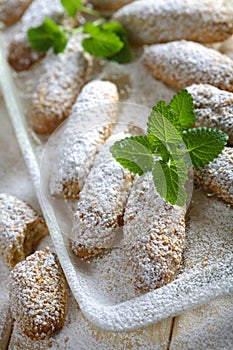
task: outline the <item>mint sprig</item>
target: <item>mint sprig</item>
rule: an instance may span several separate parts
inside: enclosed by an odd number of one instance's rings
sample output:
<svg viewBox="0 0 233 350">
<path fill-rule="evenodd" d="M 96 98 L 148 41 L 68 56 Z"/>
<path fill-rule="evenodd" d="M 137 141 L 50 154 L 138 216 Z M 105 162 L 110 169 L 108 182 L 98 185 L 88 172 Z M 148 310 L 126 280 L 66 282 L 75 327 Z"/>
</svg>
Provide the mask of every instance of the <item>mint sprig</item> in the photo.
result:
<svg viewBox="0 0 233 350">
<path fill-rule="evenodd" d="M 148 118 L 147 129 L 147 135 L 126 138 L 116 142 L 110 149 L 113 156 L 122 166 L 137 174 L 142 175 L 148 172 L 152 172 L 154 184 L 162 198 L 173 205 L 184 206 L 187 196 L 187 192 L 185 186 L 188 179 L 188 174 L 191 166 L 198 167 L 202 167 L 210 162 L 220 154 L 227 142 L 228 136 L 223 132 L 217 129 L 201 128 L 197 128 L 189 129 L 195 121 L 194 107 L 192 96 L 185 90 L 180 90 L 167 105 L 164 101 L 159 101 L 157 105 L 152 108 L 152 111 Z"/>
<path fill-rule="evenodd" d="M 125 31 L 121 24 L 117 21 L 111 22 L 107 22 L 103 17 L 93 22 L 86 22 L 84 26 L 72 29 L 68 29 L 62 26 L 58 26 L 54 21 L 46 17 L 44 21 L 40 26 L 28 30 L 28 40 L 31 46 L 35 51 L 46 52 L 51 48 L 55 54 L 64 52 L 68 39 L 72 34 L 80 32 L 86 34 L 84 39 L 82 41 L 82 45 L 84 50 L 93 56 L 105 58 L 120 63 L 127 63 L 131 61 L 131 52 Z M 70 17 L 74 17 L 78 11 L 90 14 L 96 16 L 100 16 L 99 12 L 96 11 L 84 6 L 81 0 L 62 0 L 60 1 Z"/>
</svg>

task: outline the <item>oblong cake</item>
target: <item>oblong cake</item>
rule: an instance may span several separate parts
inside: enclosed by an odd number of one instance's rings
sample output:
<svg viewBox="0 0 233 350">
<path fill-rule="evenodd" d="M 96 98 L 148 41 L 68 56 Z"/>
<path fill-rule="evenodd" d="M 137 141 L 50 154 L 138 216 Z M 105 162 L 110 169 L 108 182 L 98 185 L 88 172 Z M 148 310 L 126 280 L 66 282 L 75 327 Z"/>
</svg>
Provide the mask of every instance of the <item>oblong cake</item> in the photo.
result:
<svg viewBox="0 0 233 350">
<path fill-rule="evenodd" d="M 98 146 L 103 143 L 110 136 L 113 124 L 116 120 L 117 105 L 118 99 L 118 92 L 115 84 L 106 81 L 94 80 L 84 86 L 72 109 L 71 115 L 67 122 L 62 139 L 57 150 L 55 165 L 52 170 L 50 184 L 50 191 L 53 196 L 77 199 L 80 191 L 83 187 L 86 179 L 94 161 L 95 156 L 98 151 Z"/>
<path fill-rule="evenodd" d="M 221 89 L 233 92 L 233 60 L 217 51 L 206 47 L 198 43 L 183 40 L 149 46 L 145 48 L 142 60 L 145 67 L 155 78 L 161 80 L 167 84 L 180 89 L 193 84 L 203 83 L 212 85 Z"/>
<path fill-rule="evenodd" d="M 48 230 L 44 220 L 29 205 L 14 196 L 7 194 L 0 194 L 0 252 L 3 257 L 10 267 L 14 267 L 18 262 L 22 261 L 30 254 L 34 251 L 40 239 L 48 235 Z"/>
<path fill-rule="evenodd" d="M 90 0 L 89 2 L 93 5 L 95 9 L 102 12 L 106 14 L 109 14 L 115 11 L 133 1 L 134 0 Z"/>
<path fill-rule="evenodd" d="M 37 251 L 22 262 L 15 266 L 11 273 L 10 282 L 10 293 L 11 309 L 12 315 L 18 324 L 20 328 L 26 335 L 35 340 L 48 338 L 53 332 L 62 328 L 66 313 L 66 283 L 60 266 L 56 256 L 47 248 L 43 251 Z"/>
<path fill-rule="evenodd" d="M 143 0 L 141 1 L 135 1 L 124 7 L 114 14 L 113 18 L 121 23 L 126 30 L 130 41 L 135 44 L 153 44 L 162 42 L 166 42 L 183 39 L 206 43 L 219 42 L 225 40 L 233 34 L 233 7 L 228 4 L 226 0 L 198 0 L 194 1 L 190 0 Z"/>
<path fill-rule="evenodd" d="M 129 253 L 129 264 L 131 265 L 134 276 L 133 282 L 136 288 L 145 292 L 161 287 L 174 279 L 179 267 L 182 257 L 185 235 L 185 217 L 186 207 L 172 206 L 159 196 L 154 185 L 151 172 L 139 177 L 135 178 L 125 210 L 123 232 L 123 244 L 126 245 Z"/>
<path fill-rule="evenodd" d="M 41 75 L 35 90 L 32 96 L 30 111 L 29 121 L 34 131 L 40 134 L 48 134 L 53 132 L 57 126 L 65 120 L 69 115 L 72 107 L 81 89 L 85 82 L 87 72 L 88 62 L 83 53 L 79 40 L 75 37 L 72 37 L 69 42 L 64 53 L 56 55 L 52 53 L 47 55 L 44 61 L 44 71 Z"/>
<path fill-rule="evenodd" d="M 203 168 L 194 169 L 194 180 L 197 185 L 202 186 L 205 190 L 218 194 L 216 195 L 229 203 L 233 203 L 233 148 L 229 147 L 225 147 L 222 153 L 215 159 L 210 163 Z"/>
<path fill-rule="evenodd" d="M 96 157 L 92 168 L 88 176 L 80 195 L 79 201 L 76 203 L 71 235 L 72 243 L 72 251 L 79 257 L 87 259 L 96 255 L 107 249 L 111 248 L 119 237 L 119 232 L 123 223 L 123 215 L 125 206 L 131 187 L 133 176 L 128 170 L 123 168 L 113 157 L 109 148 L 114 142 L 126 136 L 125 134 L 121 133 L 109 138 L 105 145 L 100 147 L 99 152 Z"/>
<path fill-rule="evenodd" d="M 227 91 L 221 90 L 208 84 L 194 84 L 186 88 L 191 95 L 192 95 L 194 104 L 196 120 L 195 121 L 195 127 L 200 127 L 217 128 L 225 132 L 229 136 L 228 143 L 229 145 L 233 145 L 233 93 Z"/>
</svg>

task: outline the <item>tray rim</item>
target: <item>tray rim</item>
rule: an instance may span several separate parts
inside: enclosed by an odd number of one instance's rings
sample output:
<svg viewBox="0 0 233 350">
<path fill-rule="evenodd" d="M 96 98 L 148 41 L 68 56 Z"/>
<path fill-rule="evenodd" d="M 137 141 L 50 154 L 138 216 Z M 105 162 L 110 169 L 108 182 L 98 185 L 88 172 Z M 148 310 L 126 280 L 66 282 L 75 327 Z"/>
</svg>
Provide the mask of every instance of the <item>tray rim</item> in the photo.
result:
<svg viewBox="0 0 233 350">
<path fill-rule="evenodd" d="M 105 305 L 91 302 L 91 298 L 81 293 L 82 279 L 80 275 L 76 284 L 77 272 L 73 265 L 66 249 L 64 239 L 60 231 L 53 208 L 49 202 L 46 203 L 46 208 L 41 196 L 40 185 L 40 170 L 39 163 L 35 154 L 32 143 L 28 134 L 24 115 L 20 100 L 13 79 L 11 70 L 6 60 L 6 55 L 3 36 L 0 32 L 0 83 L 2 92 L 12 125 L 33 183 L 38 201 L 49 229 L 52 240 L 59 260 L 72 292 L 83 314 L 95 325 L 100 328 L 110 331 L 132 331 L 153 324 L 169 317 L 175 316 L 183 312 L 204 304 L 218 297 L 226 295 L 233 294 L 233 258 L 231 255 L 228 262 L 230 265 L 229 271 L 226 271 L 225 266 L 214 266 L 208 267 L 197 273 L 192 273 L 188 276 L 195 279 L 203 285 L 201 297 L 199 294 L 200 290 L 193 290 L 192 288 L 183 292 L 185 297 L 177 306 L 177 289 L 180 279 L 174 281 L 163 287 L 130 300 L 114 305 Z M 166 305 L 162 305 L 163 313 L 157 314 L 156 299 L 162 294 L 164 290 L 170 292 L 170 302 Z M 209 273 L 209 279 L 212 283 L 207 283 L 201 278 L 207 273 Z M 192 293 L 192 304 L 190 307 L 190 293 Z M 176 306 L 171 313 L 171 305 Z M 218 278 L 220 274 L 223 278 Z M 224 284 L 227 280 L 227 286 Z M 161 303 L 159 306 L 161 312 Z"/>
</svg>

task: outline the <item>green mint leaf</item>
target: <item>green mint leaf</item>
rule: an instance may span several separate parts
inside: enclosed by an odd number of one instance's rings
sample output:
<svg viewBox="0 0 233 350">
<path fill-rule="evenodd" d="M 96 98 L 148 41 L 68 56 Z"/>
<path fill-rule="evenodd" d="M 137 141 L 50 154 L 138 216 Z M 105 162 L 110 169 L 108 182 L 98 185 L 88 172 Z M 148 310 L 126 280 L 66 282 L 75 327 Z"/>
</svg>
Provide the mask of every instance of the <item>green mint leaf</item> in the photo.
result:
<svg viewBox="0 0 233 350">
<path fill-rule="evenodd" d="M 156 137 L 151 133 L 148 133 L 148 138 L 150 145 L 151 149 L 158 155 L 163 159 L 163 161 L 167 162 L 169 160 L 170 156 L 170 154 L 165 144 L 162 142 Z"/>
<path fill-rule="evenodd" d="M 144 172 L 143 171 L 137 164 L 132 161 L 124 159 L 125 158 L 116 158 L 117 162 L 123 166 L 123 167 L 127 169 L 131 172 L 135 174 L 139 174 L 140 176 L 143 175 Z"/>
<path fill-rule="evenodd" d="M 128 41 L 125 29 L 123 27 L 119 22 L 115 21 L 113 22 L 109 22 L 103 25 L 103 29 L 106 30 L 113 32 L 119 37 L 123 44 L 124 45 L 122 49 L 118 52 L 112 56 L 107 59 L 114 61 L 115 61 L 121 64 L 127 63 L 131 62 L 132 57 L 131 53 L 131 49 L 129 44 Z"/>
<path fill-rule="evenodd" d="M 49 18 L 46 17 L 42 25 L 38 26 L 39 27 L 29 29 L 27 35 L 32 48 L 36 51 L 43 52 L 45 52 L 49 50 L 49 48 L 53 48 L 54 53 L 57 54 L 64 51 L 65 48 L 68 40 L 65 35 L 59 27 L 54 21 Z"/>
<path fill-rule="evenodd" d="M 192 94 L 189 94 L 187 90 L 181 90 L 175 95 L 174 96 L 169 104 L 169 105 L 176 113 L 179 118 L 179 121 L 183 129 L 187 129 L 191 128 L 195 120 L 194 109 L 193 99 L 191 95 Z"/>
<path fill-rule="evenodd" d="M 173 205 L 177 205 L 182 206 L 184 205 L 187 197 L 187 193 L 185 188 L 185 184 L 188 179 L 188 169 L 185 162 L 181 160 L 175 162 L 174 160 L 168 161 L 170 162 L 165 162 L 160 160 L 155 162 L 152 172 L 153 178 L 154 183 L 157 190 L 161 197 L 165 199 L 168 202 Z"/>
<path fill-rule="evenodd" d="M 163 101 L 159 101 L 157 105 L 158 106 L 154 106 L 151 114 L 149 117 L 147 127 L 148 125 L 148 139 L 152 148 L 154 152 L 161 156 L 162 160 L 166 162 L 170 159 L 170 153 L 175 151 L 176 149 L 182 141 L 182 129 L 177 114 L 172 110 L 170 106 Z"/>
<path fill-rule="evenodd" d="M 154 163 L 154 157 L 152 152 L 150 148 L 149 142 L 146 136 L 133 136 L 135 137 L 126 138 L 115 142 L 114 145 L 109 148 L 113 156 L 121 165 L 129 170 L 134 173 L 141 175 L 147 172 L 152 170 Z"/>
<path fill-rule="evenodd" d="M 201 128 L 196 128 L 190 130 L 184 131 L 183 135 L 183 139 L 185 143 L 194 167 L 202 167 L 209 163 L 217 157 L 222 151 L 228 140 L 228 136 L 223 132 L 217 129 Z"/>
<path fill-rule="evenodd" d="M 61 3 L 67 12 L 70 17 L 75 17 L 77 11 L 82 11 L 83 7 L 84 8 L 83 4 L 81 0 L 61 0 Z"/>
<path fill-rule="evenodd" d="M 138 136 L 133 136 L 129 138 L 127 138 L 142 145 L 148 149 L 151 153 L 153 153 L 151 148 L 150 143 L 147 136 L 140 135 Z"/>
<path fill-rule="evenodd" d="M 172 152 L 183 142 L 180 133 L 180 129 L 179 124 L 176 124 L 176 117 L 175 112 L 171 111 L 169 106 L 168 109 L 165 104 L 161 102 L 155 107 L 153 109 L 148 119 L 147 127 L 148 133 L 148 138 L 152 148 L 155 150 L 157 147 L 157 153 L 161 155 L 162 159 L 164 157 L 166 158 L 169 153 Z M 167 150 L 167 153 L 164 151 Z"/>
<path fill-rule="evenodd" d="M 168 105 L 163 101 L 159 101 L 157 105 L 153 107 L 153 110 L 161 115 L 169 121 L 178 132 L 181 132 L 182 128 L 180 123 L 179 118 L 176 112 Z"/>
<path fill-rule="evenodd" d="M 105 30 L 113 32 L 119 35 L 126 35 L 126 32 L 124 28 L 121 24 L 122 23 L 120 23 L 116 21 L 111 21 L 113 22 L 108 22 L 102 25 L 102 28 Z"/>
<path fill-rule="evenodd" d="M 85 51 L 96 57 L 110 58 L 112 56 L 121 51 L 124 45 L 120 38 L 115 33 L 105 29 L 101 26 L 95 25 L 89 22 L 84 25 L 84 33 L 91 35 L 89 38 L 83 38 L 82 45 Z"/>
</svg>

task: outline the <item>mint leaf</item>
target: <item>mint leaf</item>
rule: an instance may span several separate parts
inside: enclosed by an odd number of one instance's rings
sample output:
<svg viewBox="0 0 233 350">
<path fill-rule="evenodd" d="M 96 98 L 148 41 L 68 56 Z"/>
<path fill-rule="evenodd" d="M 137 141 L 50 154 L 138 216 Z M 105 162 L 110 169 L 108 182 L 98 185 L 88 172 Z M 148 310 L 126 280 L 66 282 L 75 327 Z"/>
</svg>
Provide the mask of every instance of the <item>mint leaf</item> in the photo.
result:
<svg viewBox="0 0 233 350">
<path fill-rule="evenodd" d="M 158 106 L 154 107 L 148 119 L 147 128 L 149 137 L 149 141 L 151 142 L 152 147 L 156 147 L 156 141 L 161 144 L 166 148 L 168 152 L 175 147 L 178 147 L 181 142 L 182 142 L 182 138 L 180 134 L 180 129 L 179 132 L 176 128 L 177 127 L 179 130 L 179 126 L 176 122 L 176 118 L 174 112 L 165 107 L 164 104 L 160 104 L 158 109 Z M 177 126 L 175 128 L 174 123 Z M 159 152 L 159 146 L 158 149 Z"/>
<path fill-rule="evenodd" d="M 125 29 L 123 27 L 119 22 L 115 21 L 113 22 L 109 22 L 103 25 L 103 29 L 106 30 L 113 32 L 119 37 L 123 44 L 123 48 L 118 52 L 112 56 L 107 59 L 114 61 L 115 61 L 121 64 L 130 62 L 132 58 L 131 53 L 130 45 L 129 45 Z"/>
<path fill-rule="evenodd" d="M 95 25 L 89 22 L 84 25 L 84 33 L 89 34 L 91 37 L 83 39 L 82 44 L 85 51 L 96 57 L 110 58 L 112 56 L 117 53 L 123 48 L 124 44 L 120 39 L 115 33 L 105 29 L 103 27 Z"/>
<path fill-rule="evenodd" d="M 75 17 L 76 13 L 79 11 L 95 16 L 100 16 L 100 13 L 88 7 L 84 6 L 81 0 L 61 0 L 61 2 L 63 6 L 67 12 L 70 17 Z"/>
<path fill-rule="evenodd" d="M 153 110 L 154 111 L 158 113 L 168 120 L 179 133 L 182 129 L 177 113 L 169 106 L 171 105 L 167 105 L 165 101 L 159 101 L 157 105 L 152 108 Z"/>
<path fill-rule="evenodd" d="M 75 17 L 77 11 L 81 11 L 83 8 L 84 7 L 82 1 L 80 0 L 61 0 L 61 3 L 67 12 L 70 17 Z"/>
<path fill-rule="evenodd" d="M 191 95 L 192 94 L 189 94 L 187 90 L 181 90 L 175 95 L 174 96 L 169 104 L 169 105 L 176 113 L 179 118 L 180 125 L 181 125 L 183 129 L 187 129 L 191 128 L 195 120 L 194 109 L 193 99 Z"/>
<path fill-rule="evenodd" d="M 85 38 L 82 43 L 84 50 L 88 52 L 92 55 L 96 57 L 103 57 L 109 60 L 115 61 L 119 63 L 127 63 L 131 61 L 131 52 L 129 44 L 127 38 L 125 30 L 120 23 L 115 21 L 116 22 L 109 22 L 103 25 L 96 25 L 89 22 L 85 24 L 84 29 L 84 33 L 90 34 L 90 38 Z"/>
<path fill-rule="evenodd" d="M 133 161 L 127 160 L 123 158 L 115 158 L 118 162 L 118 163 L 122 165 L 122 166 L 130 171 L 135 174 L 139 174 L 140 176 L 143 175 L 144 171 L 135 163 Z"/>
<path fill-rule="evenodd" d="M 190 130 L 184 131 L 183 135 L 183 139 L 185 143 L 191 159 L 192 163 L 195 167 L 202 167 L 209 163 L 217 157 L 222 151 L 228 140 L 228 136 L 223 132 L 217 129 L 201 128 L 196 128 Z"/>
<path fill-rule="evenodd" d="M 139 142 L 138 143 L 144 146 L 152 153 L 152 149 L 151 148 L 150 143 L 147 136 L 141 135 L 137 136 L 133 136 L 129 138 L 125 138 L 128 139 L 129 139 L 135 142 Z"/>
<path fill-rule="evenodd" d="M 188 169 L 185 163 L 181 160 L 175 162 L 172 160 L 169 162 L 165 162 L 161 160 L 155 162 L 152 172 L 153 178 L 154 183 L 158 192 L 162 198 L 173 205 L 178 204 L 176 205 L 183 206 L 187 197 L 186 189 L 185 188 L 185 184 L 188 179 Z"/>
<path fill-rule="evenodd" d="M 148 133 L 148 138 L 150 145 L 150 146 L 155 153 L 160 156 L 164 161 L 168 161 L 170 157 L 170 154 L 165 144 L 162 142 L 156 137 L 152 133 Z"/>
<path fill-rule="evenodd" d="M 119 141 L 115 142 L 113 146 L 110 147 L 110 150 L 114 158 L 123 166 L 132 172 L 141 175 L 144 173 L 152 170 L 154 163 L 154 158 L 148 140 L 146 136 L 136 136 L 134 137 L 126 138 Z"/>
<path fill-rule="evenodd" d="M 102 25 L 102 28 L 105 30 L 113 32 L 120 36 L 126 35 L 126 31 L 125 30 L 121 24 L 122 23 L 120 23 L 116 21 L 111 21 L 113 22 L 109 22 Z"/>
<path fill-rule="evenodd" d="M 65 48 L 67 43 L 67 39 L 65 35 L 56 23 L 50 19 L 51 18 L 46 17 L 42 25 L 39 26 L 34 28 L 29 29 L 27 35 L 28 35 L 28 39 L 31 45 L 31 46 L 35 51 L 44 52 L 48 51 L 49 48 L 53 48 L 54 53 L 57 54 L 64 51 Z"/>
</svg>

